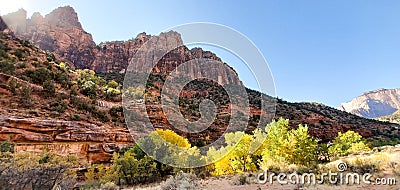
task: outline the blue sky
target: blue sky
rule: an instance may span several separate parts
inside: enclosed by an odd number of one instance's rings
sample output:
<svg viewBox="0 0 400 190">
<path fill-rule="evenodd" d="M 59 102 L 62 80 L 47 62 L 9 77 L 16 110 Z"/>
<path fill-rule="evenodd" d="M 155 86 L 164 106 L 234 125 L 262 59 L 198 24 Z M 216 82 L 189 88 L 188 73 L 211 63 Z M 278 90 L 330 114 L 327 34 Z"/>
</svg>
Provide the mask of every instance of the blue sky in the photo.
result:
<svg viewBox="0 0 400 190">
<path fill-rule="evenodd" d="M 400 68 L 400 1 L 394 0 L 373 1 L 369 0 L 353 0 L 321 1 L 317 0 L 297 1 L 282 0 L 270 1 L 244 1 L 237 3 L 230 1 L 213 1 L 209 0 L 195 1 L 95 1 L 63 1 L 41 0 L 34 1 L 24 0 L 14 1 L 0 0 L 0 15 L 23 7 L 27 10 L 29 15 L 36 11 L 46 14 L 58 6 L 71 5 L 78 13 L 79 18 L 86 31 L 92 34 L 95 42 L 129 39 L 144 31 L 151 34 L 157 34 L 162 31 L 173 26 L 192 22 L 212 22 L 222 24 L 234 28 L 252 40 L 264 55 L 274 76 L 277 96 L 289 101 L 310 101 L 322 103 L 336 108 L 341 102 L 348 101 L 366 91 L 382 88 L 400 88 L 399 74 Z M 245 71 L 239 66 L 229 62 L 230 56 L 221 52 L 222 59 L 234 66 L 245 83 L 254 88 L 252 80 L 248 79 Z"/>
</svg>

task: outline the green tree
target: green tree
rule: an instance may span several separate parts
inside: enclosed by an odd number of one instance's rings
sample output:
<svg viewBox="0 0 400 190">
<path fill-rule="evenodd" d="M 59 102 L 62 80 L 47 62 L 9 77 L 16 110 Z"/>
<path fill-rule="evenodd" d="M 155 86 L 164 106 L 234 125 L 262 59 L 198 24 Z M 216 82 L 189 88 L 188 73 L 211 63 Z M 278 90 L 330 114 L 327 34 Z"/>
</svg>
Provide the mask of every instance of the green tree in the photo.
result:
<svg viewBox="0 0 400 190">
<path fill-rule="evenodd" d="M 289 120 L 281 118 L 277 121 L 274 121 L 268 125 L 266 129 L 267 133 L 267 136 L 261 153 L 262 157 L 260 165 L 264 169 L 272 167 L 285 167 L 291 164 L 295 164 L 301 166 L 311 166 L 316 164 L 317 158 L 317 141 L 309 135 L 308 128 L 305 124 L 304 126 L 300 124 L 297 129 L 289 130 Z"/>
<path fill-rule="evenodd" d="M 281 118 L 277 121 L 273 121 L 267 125 L 266 129 L 267 135 L 265 142 L 264 149 L 262 152 L 262 158 L 261 167 L 266 168 L 273 166 L 282 165 L 287 165 L 287 159 L 291 154 L 294 151 L 289 149 L 293 147 L 288 147 L 288 134 L 289 120 Z"/>
</svg>

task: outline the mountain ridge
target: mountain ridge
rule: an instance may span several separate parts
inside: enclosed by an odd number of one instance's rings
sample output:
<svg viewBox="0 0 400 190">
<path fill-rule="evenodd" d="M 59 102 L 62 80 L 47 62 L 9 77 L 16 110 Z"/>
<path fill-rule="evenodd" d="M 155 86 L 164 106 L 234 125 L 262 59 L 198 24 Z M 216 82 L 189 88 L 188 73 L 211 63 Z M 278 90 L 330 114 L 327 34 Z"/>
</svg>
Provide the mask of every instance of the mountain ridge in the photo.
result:
<svg viewBox="0 0 400 190">
<path fill-rule="evenodd" d="M 2 16 L 7 25 L 16 35 L 22 39 L 34 42 L 39 48 L 53 52 L 63 61 L 69 62 L 75 67 L 79 69 L 91 69 L 98 73 L 124 73 L 136 51 L 152 37 L 158 39 L 163 45 L 167 36 L 170 41 L 176 41 L 176 45 L 182 46 L 173 51 L 165 62 L 165 68 L 170 68 L 196 58 L 208 58 L 222 63 L 221 59 L 211 52 L 202 50 L 201 48 L 188 49 L 183 43 L 180 34 L 171 31 L 154 36 L 148 35 L 144 32 L 139 34 L 134 38 L 126 41 L 115 41 L 103 42 L 96 44 L 93 39 L 91 34 L 85 31 L 78 19 L 78 15 L 73 8 L 69 6 L 59 7 L 43 17 L 40 13 L 34 13 L 31 18 L 27 18 L 27 14 L 25 10 L 21 9 L 19 11 Z M 238 85 L 242 82 L 238 80 L 233 80 L 238 76 L 231 76 L 231 73 L 238 75 L 232 68 L 226 70 L 215 68 L 208 68 L 214 65 L 209 65 L 209 67 L 202 67 L 196 68 L 200 74 L 210 70 L 219 71 L 218 76 L 220 76 L 222 84 L 233 83 Z M 192 79 L 199 77 L 194 74 L 191 75 Z M 165 44 L 166 49 L 169 44 Z"/>
<path fill-rule="evenodd" d="M 382 89 L 384 88 L 362 93 L 362 95 L 357 97 L 352 100 L 348 102 L 343 103 L 337 108 L 340 110 L 355 114 L 363 117 L 370 118 L 374 118 L 391 115 L 392 114 L 400 109 L 400 88 L 392 89 Z"/>
</svg>

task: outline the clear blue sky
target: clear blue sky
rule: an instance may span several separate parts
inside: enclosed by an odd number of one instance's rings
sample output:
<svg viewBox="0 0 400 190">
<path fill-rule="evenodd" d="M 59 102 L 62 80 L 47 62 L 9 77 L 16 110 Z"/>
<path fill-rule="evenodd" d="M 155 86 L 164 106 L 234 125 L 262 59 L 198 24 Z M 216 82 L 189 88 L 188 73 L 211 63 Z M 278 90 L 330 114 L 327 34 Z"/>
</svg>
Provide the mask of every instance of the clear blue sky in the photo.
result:
<svg viewBox="0 0 400 190">
<path fill-rule="evenodd" d="M 96 42 L 116 40 L 127 40 L 144 31 L 151 34 L 157 34 L 161 31 L 176 25 L 192 22 L 213 22 L 229 26 L 241 32 L 255 43 L 267 59 L 275 80 L 277 96 L 289 101 L 313 101 L 335 107 L 344 101 L 348 101 L 366 91 L 382 88 L 395 88 L 400 87 L 399 73 L 400 69 L 400 1 L 396 0 L 351 0 L 323 1 L 319 0 L 299 1 L 280 0 L 270 1 L 243 1 L 239 3 L 230 3 L 234 1 L 213 1 L 209 0 L 195 1 L 91 1 L 87 0 L 67 1 L 39 0 L 35 1 L 23 0 L 18 1 L 0 0 L 0 10 L 2 14 L 15 10 L 22 6 L 31 14 L 36 11 L 46 14 L 58 6 L 71 5 L 78 13 L 79 18 L 86 31 L 92 34 Z M 243 73 L 238 69 L 239 74 L 247 84 L 252 85 L 251 81 L 247 82 Z M 231 60 L 222 56 L 223 60 Z"/>
</svg>

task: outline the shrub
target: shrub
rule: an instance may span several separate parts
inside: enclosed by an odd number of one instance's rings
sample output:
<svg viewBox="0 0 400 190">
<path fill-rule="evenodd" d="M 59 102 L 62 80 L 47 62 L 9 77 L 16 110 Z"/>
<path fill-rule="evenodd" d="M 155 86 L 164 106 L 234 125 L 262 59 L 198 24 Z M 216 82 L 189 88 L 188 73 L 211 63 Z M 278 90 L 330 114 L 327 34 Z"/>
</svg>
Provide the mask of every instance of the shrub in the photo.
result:
<svg viewBox="0 0 400 190">
<path fill-rule="evenodd" d="M 18 89 L 19 101 L 19 105 L 26 108 L 27 108 L 33 105 L 32 101 L 32 92 L 31 88 L 26 86 L 22 86 L 22 87 Z"/>
<path fill-rule="evenodd" d="M 142 88 L 138 87 L 139 88 L 130 87 L 124 91 L 123 94 L 124 97 L 132 99 L 138 99 L 142 98 L 144 94 L 144 90 Z"/>
<path fill-rule="evenodd" d="M 110 88 L 110 87 L 106 89 L 104 93 L 104 98 L 108 100 L 115 101 L 118 99 L 119 95 L 121 95 L 121 91 L 117 89 L 113 88 Z"/>
<path fill-rule="evenodd" d="M 116 89 L 119 85 L 116 81 L 112 80 L 106 85 L 110 88 L 112 88 Z"/>
<path fill-rule="evenodd" d="M 6 60 L 10 59 L 10 57 L 6 52 L 6 51 L 0 49 L 0 56 L 1 58 Z"/>
<path fill-rule="evenodd" d="M 49 97 L 53 97 L 55 94 L 55 90 L 56 90 L 54 85 L 50 80 L 46 80 L 48 81 L 43 82 L 43 89 L 41 95 L 42 93 L 42 96 L 47 98 Z"/>
<path fill-rule="evenodd" d="M 70 68 L 69 65 L 63 62 L 61 62 L 57 65 L 57 69 L 58 68 L 63 71 L 69 71 Z"/>
<path fill-rule="evenodd" d="M 100 119 L 100 121 L 104 122 L 108 122 L 110 120 L 107 115 L 107 112 L 106 111 L 98 110 L 97 111 L 96 107 L 93 113 L 96 118 Z"/>
<path fill-rule="evenodd" d="M 102 178 L 105 174 L 106 170 L 104 166 L 105 165 L 99 164 L 101 165 L 91 165 L 88 170 L 84 175 L 85 175 L 87 181 L 92 182 L 96 181 L 97 180 L 101 180 Z"/>
<path fill-rule="evenodd" d="M 0 41 L 0 50 L 2 50 L 6 52 L 10 50 L 12 49 L 10 48 L 9 48 L 7 44 L 6 44 L 2 41 Z"/>
<path fill-rule="evenodd" d="M 11 75 L 14 74 L 15 69 L 15 65 L 6 60 L 4 60 L 0 62 L 0 72 Z"/>
<path fill-rule="evenodd" d="M 0 144 L 0 152 L 7 152 L 14 153 L 14 145 L 12 142 L 11 144 L 9 140 L 8 140 L 4 141 L 4 142 Z"/>
<path fill-rule="evenodd" d="M 7 81 L 10 91 L 15 95 L 17 94 L 17 90 L 19 87 L 19 85 L 15 78 L 11 78 Z"/>
<path fill-rule="evenodd" d="M 83 70 L 79 70 L 75 71 L 78 73 L 78 81 L 77 81 L 79 85 L 82 85 L 88 81 L 91 81 L 97 85 L 102 86 L 107 82 L 102 78 L 95 75 L 97 74 L 92 70 L 85 69 Z"/>
<path fill-rule="evenodd" d="M 30 78 L 33 83 L 38 84 L 43 84 L 43 82 L 52 80 L 53 76 L 53 73 L 47 69 L 43 68 L 37 68 L 39 69 L 31 70 L 25 70 L 23 74 L 29 78 Z"/>
<path fill-rule="evenodd" d="M 379 168 L 376 163 L 372 162 L 369 160 L 364 159 L 360 158 L 356 158 L 356 159 L 351 162 L 350 161 L 349 168 L 350 170 L 355 173 L 359 173 L 362 174 L 367 173 L 371 173 L 371 174 L 379 171 Z"/>
<path fill-rule="evenodd" d="M 233 182 L 234 185 L 244 185 L 248 183 L 247 178 L 248 177 L 244 174 L 239 174 L 241 175 L 236 176 Z"/>
<path fill-rule="evenodd" d="M 188 140 L 185 138 L 179 135 L 173 131 L 168 129 L 166 130 L 156 129 L 157 134 L 166 141 L 172 144 L 173 145 L 184 148 L 188 148 L 191 147 L 191 146 Z M 152 134 L 155 135 L 155 133 Z"/>
<path fill-rule="evenodd" d="M 67 103 L 63 101 L 60 99 L 52 101 L 49 104 L 50 109 L 51 111 L 55 111 L 59 113 L 64 113 L 67 107 Z"/>
<path fill-rule="evenodd" d="M 89 97 L 94 98 L 97 96 L 96 90 L 97 92 L 97 86 L 94 82 L 90 81 L 86 81 L 82 86 L 82 88 L 81 93 Z"/>
<path fill-rule="evenodd" d="M 25 63 L 21 63 L 17 65 L 17 68 L 20 69 L 26 68 L 26 64 Z"/>
<path fill-rule="evenodd" d="M 198 185 L 196 182 L 196 176 L 192 174 L 186 173 L 181 172 L 181 173 L 171 177 L 163 183 L 161 185 L 161 189 L 164 190 L 170 190 L 175 189 L 184 190 L 182 189 L 189 190 L 193 190 L 198 189 Z"/>
<path fill-rule="evenodd" d="M 27 152 L 25 153 L 20 153 L 9 155 L 5 157 L 4 154 L 1 154 L 2 162 L 0 162 L 0 170 L 2 171 L 0 174 L 0 187 L 3 189 L 28 189 L 46 189 L 51 189 L 60 184 L 67 189 L 72 189 L 73 185 L 66 187 L 67 183 L 60 183 L 66 179 L 74 179 L 76 176 L 74 169 L 79 165 L 77 156 L 73 155 L 62 156 L 58 156 L 53 153 L 43 153 L 35 154 Z"/>
<path fill-rule="evenodd" d="M 116 117 L 122 116 L 123 111 L 123 107 L 121 106 L 116 106 L 118 107 L 113 106 L 115 107 L 110 108 L 109 113 L 111 116 Z"/>
<path fill-rule="evenodd" d="M 77 114 L 72 114 L 74 115 L 70 116 L 70 119 L 74 121 L 80 121 L 81 119 L 81 117 Z"/>
<path fill-rule="evenodd" d="M 114 183 L 112 182 L 108 182 L 100 186 L 100 189 L 103 190 L 117 190 L 121 189 Z"/>
<path fill-rule="evenodd" d="M 23 49 L 15 49 L 17 50 L 13 50 L 15 51 L 11 53 L 16 56 L 19 60 L 25 60 L 26 58 L 26 57 L 25 53 Z"/>
<path fill-rule="evenodd" d="M 53 61 L 56 62 L 56 60 L 55 56 L 52 52 L 48 51 L 46 51 L 47 62 L 48 61 L 49 62 Z"/>
<path fill-rule="evenodd" d="M 60 72 L 56 72 L 54 78 L 54 79 L 57 83 L 61 84 L 61 86 L 65 88 L 66 87 L 67 87 L 69 79 L 69 76 L 65 73 Z"/>
<path fill-rule="evenodd" d="M 148 156 L 147 155 L 142 158 L 137 158 L 135 154 L 129 151 L 121 155 L 115 152 L 113 156 L 112 164 L 108 170 L 107 170 L 106 174 L 102 180 L 107 181 L 112 181 L 120 185 L 132 185 L 152 182 L 157 180 L 160 176 L 159 170 L 157 168 L 157 162 Z"/>
</svg>

